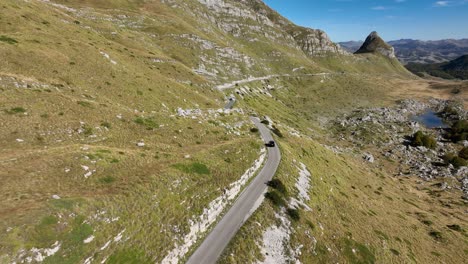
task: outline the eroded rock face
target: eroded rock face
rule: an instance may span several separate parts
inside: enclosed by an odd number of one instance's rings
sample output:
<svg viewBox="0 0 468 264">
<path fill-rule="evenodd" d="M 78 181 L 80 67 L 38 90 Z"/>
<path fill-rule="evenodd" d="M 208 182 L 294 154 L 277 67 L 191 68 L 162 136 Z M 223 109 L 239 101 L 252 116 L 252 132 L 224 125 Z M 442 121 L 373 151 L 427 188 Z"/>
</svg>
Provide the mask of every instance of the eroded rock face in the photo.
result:
<svg viewBox="0 0 468 264">
<path fill-rule="evenodd" d="M 395 51 L 393 47 L 388 44 L 379 36 L 377 32 L 373 31 L 366 39 L 362 46 L 361 47 L 356 53 L 356 54 L 363 53 L 378 53 L 387 57 L 391 58 L 395 58 Z"/>
<path fill-rule="evenodd" d="M 343 54 L 348 53 L 342 49 L 339 45 L 332 42 L 328 36 L 324 31 L 316 29 L 305 28 L 294 26 L 295 28 L 290 32 L 292 36 L 295 40 L 298 46 L 309 56 L 319 56 L 324 55 L 330 53 Z"/>
<path fill-rule="evenodd" d="M 266 37 L 276 41 L 280 40 L 287 45 L 301 50 L 308 56 L 319 56 L 331 53 L 342 54 L 348 54 L 339 45 L 332 42 L 326 33 L 321 30 L 301 27 L 296 25 L 289 21 L 267 6 L 262 1 L 256 0 L 242 0 L 238 1 L 218 0 L 197 0 L 206 6 L 213 12 L 219 27 L 224 31 L 239 37 L 250 35 L 247 31 L 260 33 Z M 255 21 L 257 25 L 253 25 L 250 23 L 242 23 L 245 20 Z"/>
</svg>

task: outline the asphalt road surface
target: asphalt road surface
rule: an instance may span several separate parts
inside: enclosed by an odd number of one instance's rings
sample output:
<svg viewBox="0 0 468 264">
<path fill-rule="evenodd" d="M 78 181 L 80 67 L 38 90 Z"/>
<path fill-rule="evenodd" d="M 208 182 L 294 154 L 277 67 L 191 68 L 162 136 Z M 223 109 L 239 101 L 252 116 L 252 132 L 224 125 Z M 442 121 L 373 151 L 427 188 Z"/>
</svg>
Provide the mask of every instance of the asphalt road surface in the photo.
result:
<svg viewBox="0 0 468 264">
<path fill-rule="evenodd" d="M 187 264 L 212 264 L 216 262 L 230 241 L 248 218 L 256 202 L 264 193 L 267 187 L 266 183 L 271 180 L 277 170 L 281 159 L 281 155 L 278 146 L 272 148 L 268 148 L 268 155 L 266 163 L 259 173 L 244 190 L 237 199 L 229 210 L 218 223 L 205 239 L 199 247 L 188 260 Z M 251 119 L 258 128 L 262 138 L 266 142 L 274 140 L 268 128 L 263 125 L 258 118 L 251 117 Z"/>
</svg>

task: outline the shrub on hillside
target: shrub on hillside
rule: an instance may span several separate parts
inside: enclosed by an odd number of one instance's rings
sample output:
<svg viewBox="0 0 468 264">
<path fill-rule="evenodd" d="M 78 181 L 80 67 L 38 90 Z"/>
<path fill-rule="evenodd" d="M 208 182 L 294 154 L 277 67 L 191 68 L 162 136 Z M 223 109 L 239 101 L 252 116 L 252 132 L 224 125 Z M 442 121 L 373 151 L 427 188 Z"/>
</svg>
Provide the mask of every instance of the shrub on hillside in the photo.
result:
<svg viewBox="0 0 468 264">
<path fill-rule="evenodd" d="M 459 120 L 461 121 L 456 121 L 452 126 L 448 134 L 449 138 L 454 142 L 458 142 L 464 140 L 468 140 L 468 120 Z"/>
<path fill-rule="evenodd" d="M 146 127 L 147 130 L 150 130 L 158 128 L 159 126 L 153 118 L 137 117 L 134 121 L 135 123 Z"/>
<path fill-rule="evenodd" d="M 255 127 L 254 127 L 250 129 L 250 132 L 255 133 L 259 132 L 259 129 Z"/>
<path fill-rule="evenodd" d="M 270 191 L 265 194 L 265 198 L 266 198 L 271 201 L 274 205 L 279 206 L 284 206 L 285 204 L 285 202 L 282 196 L 276 191 Z"/>
<path fill-rule="evenodd" d="M 445 162 L 448 166 L 448 164 L 452 164 L 455 168 L 457 168 L 468 165 L 468 162 L 464 159 L 454 154 L 447 154 L 443 156 L 444 163 Z"/>
<path fill-rule="evenodd" d="M 282 133 L 281 132 L 277 127 L 273 126 L 272 131 L 272 132 L 278 136 L 278 137 L 282 138 L 284 137 Z"/>
<path fill-rule="evenodd" d="M 444 107 L 444 108 L 441 113 L 444 115 L 449 116 L 455 116 L 459 115 L 459 111 L 457 105 L 453 103 Z"/>
<path fill-rule="evenodd" d="M 274 179 L 270 181 L 266 184 L 270 187 L 277 190 L 278 191 L 283 194 L 287 194 L 287 190 L 285 185 L 283 184 L 281 180 L 277 179 Z"/>
<path fill-rule="evenodd" d="M 412 145 L 415 146 L 423 146 L 427 148 L 433 149 L 436 147 L 437 143 L 437 142 L 433 137 L 429 135 L 425 135 L 422 131 L 418 131 L 413 135 L 412 140 Z"/>
<path fill-rule="evenodd" d="M 102 123 L 101 121 L 101 126 L 106 128 L 109 129 L 111 128 L 111 123 L 107 122 L 108 121 L 103 121 Z"/>
<path fill-rule="evenodd" d="M 6 112 L 4 113 L 11 114 L 16 114 L 25 113 L 26 111 L 26 109 L 22 107 L 14 107 L 8 110 L 3 110 Z"/>
<path fill-rule="evenodd" d="M 81 105 L 79 106 L 87 107 L 91 108 L 92 106 L 93 105 L 89 102 L 85 101 L 77 101 L 77 104 Z"/>
<path fill-rule="evenodd" d="M 288 208 L 287 210 L 287 214 L 295 221 L 299 221 L 300 219 L 300 215 L 299 210 L 291 208 Z"/>
<path fill-rule="evenodd" d="M 466 160 L 468 160 L 468 147 L 464 147 L 459 153 L 459 157 L 462 158 Z"/>
<path fill-rule="evenodd" d="M 0 37 L 0 41 L 3 42 L 10 44 L 14 44 L 18 43 L 18 41 L 10 37 L 9 37 L 2 35 Z"/>
<path fill-rule="evenodd" d="M 187 164 L 182 164 L 180 163 L 172 165 L 175 168 L 183 172 L 191 174 L 208 175 L 211 173 L 209 169 L 205 164 L 197 162 L 193 162 L 195 163 Z"/>
</svg>

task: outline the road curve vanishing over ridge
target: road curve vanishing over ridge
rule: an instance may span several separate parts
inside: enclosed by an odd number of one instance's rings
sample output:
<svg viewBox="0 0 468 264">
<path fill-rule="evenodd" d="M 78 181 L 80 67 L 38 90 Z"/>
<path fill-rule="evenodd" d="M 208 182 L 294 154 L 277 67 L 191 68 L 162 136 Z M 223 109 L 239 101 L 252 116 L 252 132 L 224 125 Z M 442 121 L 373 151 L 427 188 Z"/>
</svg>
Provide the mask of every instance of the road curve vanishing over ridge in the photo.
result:
<svg viewBox="0 0 468 264">
<path fill-rule="evenodd" d="M 265 164 L 259 173 L 243 191 L 236 200 L 232 206 L 212 230 L 201 244 L 186 262 L 189 264 L 214 264 L 218 259 L 230 241 L 250 215 L 253 208 L 258 199 L 263 195 L 267 187 L 266 183 L 272 179 L 279 165 L 281 158 L 281 154 L 277 145 L 273 148 L 268 148 L 268 156 Z M 274 140 L 268 128 L 261 123 L 259 119 L 255 117 L 251 117 L 252 122 L 257 126 L 261 135 L 262 139 L 266 142 Z"/>
</svg>

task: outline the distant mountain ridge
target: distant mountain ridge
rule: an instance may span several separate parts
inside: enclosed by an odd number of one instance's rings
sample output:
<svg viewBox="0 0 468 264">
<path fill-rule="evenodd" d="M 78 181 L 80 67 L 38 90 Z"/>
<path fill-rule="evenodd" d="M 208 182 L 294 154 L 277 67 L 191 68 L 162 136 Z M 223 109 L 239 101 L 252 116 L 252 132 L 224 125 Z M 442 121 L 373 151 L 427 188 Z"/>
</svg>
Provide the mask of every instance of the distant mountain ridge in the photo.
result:
<svg viewBox="0 0 468 264">
<path fill-rule="evenodd" d="M 390 41 L 387 43 L 395 48 L 396 56 L 402 63 L 406 64 L 411 62 L 418 63 L 440 63 L 450 61 L 468 53 L 468 39 L 448 39 L 432 41 L 425 41 L 409 39 L 401 39 L 399 40 Z M 349 41 L 347 42 L 340 42 L 339 44 L 341 47 L 349 52 L 356 52 L 364 42 L 362 41 Z"/>
<path fill-rule="evenodd" d="M 410 63 L 406 65 L 407 69 L 416 74 L 421 76 L 427 74 L 437 77 L 448 79 L 459 79 L 468 80 L 468 55 L 464 55 L 456 59 L 448 62 L 432 64 Z"/>
</svg>

